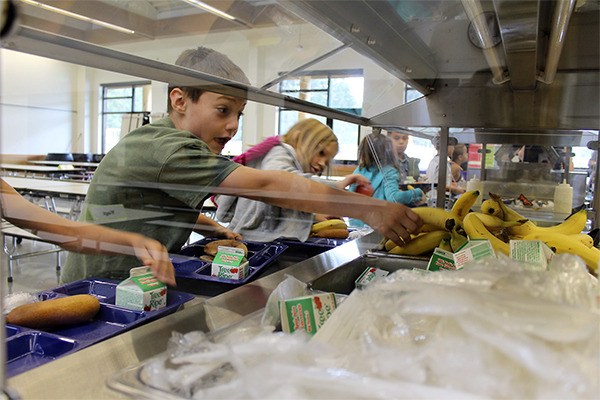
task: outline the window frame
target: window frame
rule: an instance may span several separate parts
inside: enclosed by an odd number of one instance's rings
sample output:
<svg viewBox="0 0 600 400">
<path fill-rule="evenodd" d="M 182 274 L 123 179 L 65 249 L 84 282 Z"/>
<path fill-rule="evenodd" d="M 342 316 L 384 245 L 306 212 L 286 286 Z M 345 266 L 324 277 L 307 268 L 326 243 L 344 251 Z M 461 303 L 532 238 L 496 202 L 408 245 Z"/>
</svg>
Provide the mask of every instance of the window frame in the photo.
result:
<svg viewBox="0 0 600 400">
<path fill-rule="evenodd" d="M 143 110 L 139 111 L 135 110 L 136 96 L 136 88 L 143 87 L 151 85 L 151 81 L 147 80 L 142 81 L 122 82 L 100 84 L 100 100 L 101 104 L 100 111 L 101 128 L 100 133 L 100 141 L 101 153 L 106 153 L 106 130 L 107 128 L 106 119 L 107 115 L 142 114 L 149 116 L 151 112 L 150 110 Z M 106 111 L 106 102 L 111 100 L 124 99 L 128 98 L 131 99 L 129 111 L 120 111 L 116 112 L 112 111 Z M 127 88 L 131 89 L 131 96 L 113 97 L 107 97 L 107 92 L 111 89 L 118 89 L 121 88 Z M 142 108 L 144 108 L 146 104 L 142 104 Z"/>
</svg>

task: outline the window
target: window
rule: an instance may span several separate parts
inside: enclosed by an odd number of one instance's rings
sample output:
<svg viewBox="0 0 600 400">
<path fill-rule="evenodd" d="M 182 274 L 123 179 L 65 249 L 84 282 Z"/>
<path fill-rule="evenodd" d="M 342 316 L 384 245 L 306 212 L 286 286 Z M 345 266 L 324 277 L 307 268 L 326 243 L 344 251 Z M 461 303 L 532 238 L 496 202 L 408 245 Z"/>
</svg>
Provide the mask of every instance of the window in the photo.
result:
<svg viewBox="0 0 600 400">
<path fill-rule="evenodd" d="M 408 85 L 406 85 L 405 88 L 405 103 L 408 103 L 420 98 L 424 96 L 420 92 Z"/>
<path fill-rule="evenodd" d="M 337 70 L 335 71 L 321 71 L 303 72 L 301 76 L 291 76 L 279 83 L 279 92 L 286 95 L 357 115 L 362 115 L 362 110 L 364 87 L 363 70 Z M 359 141 L 360 125 L 336 120 L 328 120 L 324 117 L 303 113 L 293 110 L 279 108 L 279 135 L 283 134 L 302 117 L 312 117 L 326 124 L 332 128 L 338 138 L 340 150 L 336 156 L 335 160 L 349 160 L 356 161 Z"/>
<path fill-rule="evenodd" d="M 133 129 L 143 124 L 144 118 L 149 116 L 150 112 L 150 82 L 139 82 L 135 83 L 122 83 L 101 85 L 102 99 L 102 125 L 101 148 L 102 153 L 106 153 L 117 144 L 121 137 Z"/>
</svg>

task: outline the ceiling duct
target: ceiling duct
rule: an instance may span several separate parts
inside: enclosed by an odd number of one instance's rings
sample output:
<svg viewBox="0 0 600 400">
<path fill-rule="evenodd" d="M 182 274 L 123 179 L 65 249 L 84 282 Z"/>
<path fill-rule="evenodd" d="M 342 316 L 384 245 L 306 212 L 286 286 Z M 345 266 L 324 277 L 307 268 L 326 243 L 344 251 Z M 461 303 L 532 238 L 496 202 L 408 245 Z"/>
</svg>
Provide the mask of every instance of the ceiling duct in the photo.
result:
<svg viewBox="0 0 600 400">
<path fill-rule="evenodd" d="M 576 0 L 560 0 L 556 6 L 552 20 L 552 26 L 548 48 L 547 56 L 544 74 L 539 79 L 542 83 L 551 84 L 554 80 L 556 75 L 558 64 L 565 40 L 568 24 L 576 2 Z"/>
</svg>

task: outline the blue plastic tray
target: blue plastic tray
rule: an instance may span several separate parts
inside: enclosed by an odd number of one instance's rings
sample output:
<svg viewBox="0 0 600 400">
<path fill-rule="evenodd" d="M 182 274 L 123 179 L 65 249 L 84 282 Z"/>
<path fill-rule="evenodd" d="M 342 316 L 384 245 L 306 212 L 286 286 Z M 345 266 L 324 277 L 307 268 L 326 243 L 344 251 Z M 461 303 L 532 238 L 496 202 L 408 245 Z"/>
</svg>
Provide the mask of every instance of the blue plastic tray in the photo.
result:
<svg viewBox="0 0 600 400">
<path fill-rule="evenodd" d="M 6 324 L 7 360 L 7 376 L 13 376 L 48 362 L 124 332 L 133 328 L 177 311 L 182 304 L 194 298 L 194 295 L 169 289 L 167 293 L 167 306 L 159 310 L 151 311 L 134 311 L 115 306 L 115 302 L 117 281 L 102 279 L 84 279 L 53 289 L 36 293 L 40 300 L 44 300 L 80 294 L 89 294 L 95 296 L 100 301 L 100 310 L 93 320 L 82 324 L 44 331 L 36 330 L 10 324 Z"/>
<path fill-rule="evenodd" d="M 342 239 L 322 238 L 318 238 L 310 237 L 304 242 L 299 241 L 291 239 L 279 239 L 280 242 L 289 246 L 296 246 L 319 247 L 324 247 L 330 249 L 351 241 L 353 239 Z"/>
<path fill-rule="evenodd" d="M 181 249 L 177 255 L 171 255 L 171 260 L 174 266 L 176 278 L 182 278 L 196 280 L 222 283 L 234 286 L 244 284 L 250 280 L 258 273 L 270 264 L 289 247 L 285 243 L 275 242 L 266 243 L 247 241 L 242 241 L 248 247 L 248 253 L 249 269 L 248 274 L 245 278 L 240 280 L 220 278 L 211 276 L 211 263 L 197 259 L 204 254 L 204 245 L 217 239 L 209 238 L 205 238 L 187 246 Z"/>
</svg>

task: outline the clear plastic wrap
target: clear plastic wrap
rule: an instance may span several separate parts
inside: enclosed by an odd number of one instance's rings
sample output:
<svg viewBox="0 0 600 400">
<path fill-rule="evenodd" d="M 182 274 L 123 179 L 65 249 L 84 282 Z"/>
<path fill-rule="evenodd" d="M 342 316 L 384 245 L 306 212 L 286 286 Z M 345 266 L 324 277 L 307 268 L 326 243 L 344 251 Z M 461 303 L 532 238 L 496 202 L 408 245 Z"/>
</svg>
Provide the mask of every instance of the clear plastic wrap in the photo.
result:
<svg viewBox="0 0 600 400">
<path fill-rule="evenodd" d="M 272 331 L 272 326 L 246 326 L 232 327 L 217 335 L 197 333 L 173 336 L 167 353 L 144 364 L 139 375 L 146 386 L 148 397 L 206 398 L 285 399 L 323 398 L 332 399 L 390 399 L 473 398 L 586 399 L 597 398 L 600 391 L 600 315 L 596 306 L 598 283 L 576 256 L 556 256 L 547 271 L 531 271 L 506 258 L 473 263 L 463 270 L 431 272 L 400 270 L 348 296 L 316 334 L 312 338 L 300 331 L 291 335 Z M 301 283 L 287 280 L 272 298 L 307 289 Z"/>
</svg>

